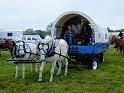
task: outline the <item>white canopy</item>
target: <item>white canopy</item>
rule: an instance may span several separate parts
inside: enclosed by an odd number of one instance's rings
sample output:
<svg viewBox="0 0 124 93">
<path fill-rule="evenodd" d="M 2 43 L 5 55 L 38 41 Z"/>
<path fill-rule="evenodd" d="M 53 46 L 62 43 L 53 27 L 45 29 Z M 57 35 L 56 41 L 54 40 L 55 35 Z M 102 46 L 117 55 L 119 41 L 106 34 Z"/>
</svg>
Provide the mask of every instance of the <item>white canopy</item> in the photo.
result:
<svg viewBox="0 0 124 93">
<path fill-rule="evenodd" d="M 66 12 L 59 16 L 53 23 L 52 30 L 51 28 L 51 33 L 52 37 L 55 37 L 56 36 L 57 28 L 62 28 L 67 21 L 72 18 L 78 16 L 82 17 L 83 19 L 89 22 L 90 26 L 93 31 L 95 35 L 95 42 L 108 42 L 109 38 L 108 40 L 108 31 L 104 29 L 99 27 L 90 17 L 83 13 L 76 11 L 68 11 L 70 12 Z"/>
</svg>

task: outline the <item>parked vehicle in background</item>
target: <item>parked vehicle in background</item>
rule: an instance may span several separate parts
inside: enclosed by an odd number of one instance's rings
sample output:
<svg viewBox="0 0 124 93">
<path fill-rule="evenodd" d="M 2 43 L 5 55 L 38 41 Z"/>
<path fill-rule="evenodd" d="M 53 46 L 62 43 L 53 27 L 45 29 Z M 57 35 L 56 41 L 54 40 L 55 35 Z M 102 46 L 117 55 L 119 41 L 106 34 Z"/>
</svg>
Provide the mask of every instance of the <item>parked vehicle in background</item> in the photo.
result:
<svg viewBox="0 0 124 93">
<path fill-rule="evenodd" d="M 40 36 L 41 35 L 23 35 L 22 40 L 27 43 L 37 43 L 41 41 L 42 40 Z"/>
</svg>

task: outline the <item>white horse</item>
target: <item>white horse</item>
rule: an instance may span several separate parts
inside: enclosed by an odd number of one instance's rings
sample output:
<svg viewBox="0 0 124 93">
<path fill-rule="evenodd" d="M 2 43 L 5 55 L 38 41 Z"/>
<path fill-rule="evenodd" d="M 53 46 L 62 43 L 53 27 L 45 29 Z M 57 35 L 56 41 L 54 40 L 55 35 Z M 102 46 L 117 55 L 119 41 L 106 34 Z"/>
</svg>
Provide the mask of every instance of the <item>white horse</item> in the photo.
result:
<svg viewBox="0 0 124 93">
<path fill-rule="evenodd" d="M 68 62 L 67 57 L 68 45 L 65 40 L 62 39 L 58 40 L 53 40 L 50 36 L 46 36 L 44 40 L 41 42 L 40 42 L 38 47 L 40 51 L 40 59 L 42 62 L 40 69 L 39 77 L 38 81 L 42 81 L 42 73 L 46 63 L 49 62 L 52 64 L 52 67 L 50 72 L 51 76 L 50 75 L 50 80 L 49 82 L 53 81 L 53 77 L 54 71 L 56 64 L 57 61 L 59 66 L 57 75 L 59 75 L 61 72 L 62 62 L 64 62 L 65 66 L 65 74 L 63 75 L 67 75 Z"/>
<path fill-rule="evenodd" d="M 28 43 L 24 43 L 26 42 L 19 40 L 21 41 L 17 41 L 16 44 L 15 48 L 14 49 L 14 53 L 13 53 L 15 57 L 15 58 L 17 61 L 19 60 L 26 60 L 24 61 L 29 60 L 34 60 L 35 59 L 37 55 L 36 56 L 37 52 L 37 45 L 36 44 Z M 22 71 L 22 79 L 26 78 L 25 77 L 25 65 L 23 62 Z M 17 62 L 16 67 L 16 73 L 15 78 L 19 77 L 18 76 L 18 74 L 19 66 Z M 38 71 L 37 67 L 37 63 L 36 66 L 36 73 Z M 32 68 L 34 64 L 32 64 L 31 66 L 31 70 L 32 72 Z M 22 61 L 18 61 L 20 62 Z"/>
</svg>

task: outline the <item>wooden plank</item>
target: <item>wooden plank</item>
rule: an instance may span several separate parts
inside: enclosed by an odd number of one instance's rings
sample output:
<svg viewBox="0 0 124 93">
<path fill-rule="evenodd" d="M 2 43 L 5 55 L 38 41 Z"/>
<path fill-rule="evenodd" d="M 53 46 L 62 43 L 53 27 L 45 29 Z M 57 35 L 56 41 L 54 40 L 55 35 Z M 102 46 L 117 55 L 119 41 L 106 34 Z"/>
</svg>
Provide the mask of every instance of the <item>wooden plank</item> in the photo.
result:
<svg viewBox="0 0 124 93">
<path fill-rule="evenodd" d="M 28 62 L 24 61 L 18 62 L 20 61 L 16 62 L 12 62 L 15 64 L 26 64 L 37 63 L 43 63 L 41 62 L 35 62 L 37 61 L 33 62 L 35 61 Z"/>
<path fill-rule="evenodd" d="M 33 60 L 17 60 L 13 59 L 9 59 L 5 61 L 35 61 Z"/>
</svg>

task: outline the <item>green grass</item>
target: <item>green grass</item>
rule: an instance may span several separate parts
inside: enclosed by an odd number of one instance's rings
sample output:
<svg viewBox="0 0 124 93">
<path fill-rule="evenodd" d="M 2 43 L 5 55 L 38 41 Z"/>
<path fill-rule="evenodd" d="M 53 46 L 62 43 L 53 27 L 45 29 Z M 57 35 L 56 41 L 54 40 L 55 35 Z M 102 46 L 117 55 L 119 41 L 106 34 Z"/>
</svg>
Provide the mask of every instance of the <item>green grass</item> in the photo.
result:
<svg viewBox="0 0 124 93">
<path fill-rule="evenodd" d="M 10 54 L 8 52 L 4 52 L 2 56 L 0 56 L 0 93 L 124 93 L 124 57 L 122 56 L 118 56 L 117 57 L 116 52 L 114 49 L 110 48 L 106 53 L 105 51 L 105 62 L 101 63 L 99 69 L 95 71 L 86 69 L 81 69 L 77 68 L 71 69 L 68 70 L 68 75 L 66 76 L 63 75 L 64 71 L 61 72 L 63 73 L 59 76 L 54 75 L 54 80 L 52 83 L 48 83 L 50 74 L 49 75 L 50 65 L 47 65 L 45 70 L 43 74 L 44 76 L 43 75 L 44 82 L 39 82 L 37 81 L 38 77 L 38 73 L 30 71 L 30 65 L 27 65 L 26 72 L 26 79 L 24 80 L 22 80 L 21 76 L 21 66 L 20 64 L 19 71 L 19 75 L 18 79 L 16 79 L 14 78 L 15 74 L 15 66 L 13 63 L 5 61 L 10 57 Z M 54 71 L 57 72 L 57 69 Z"/>
</svg>

